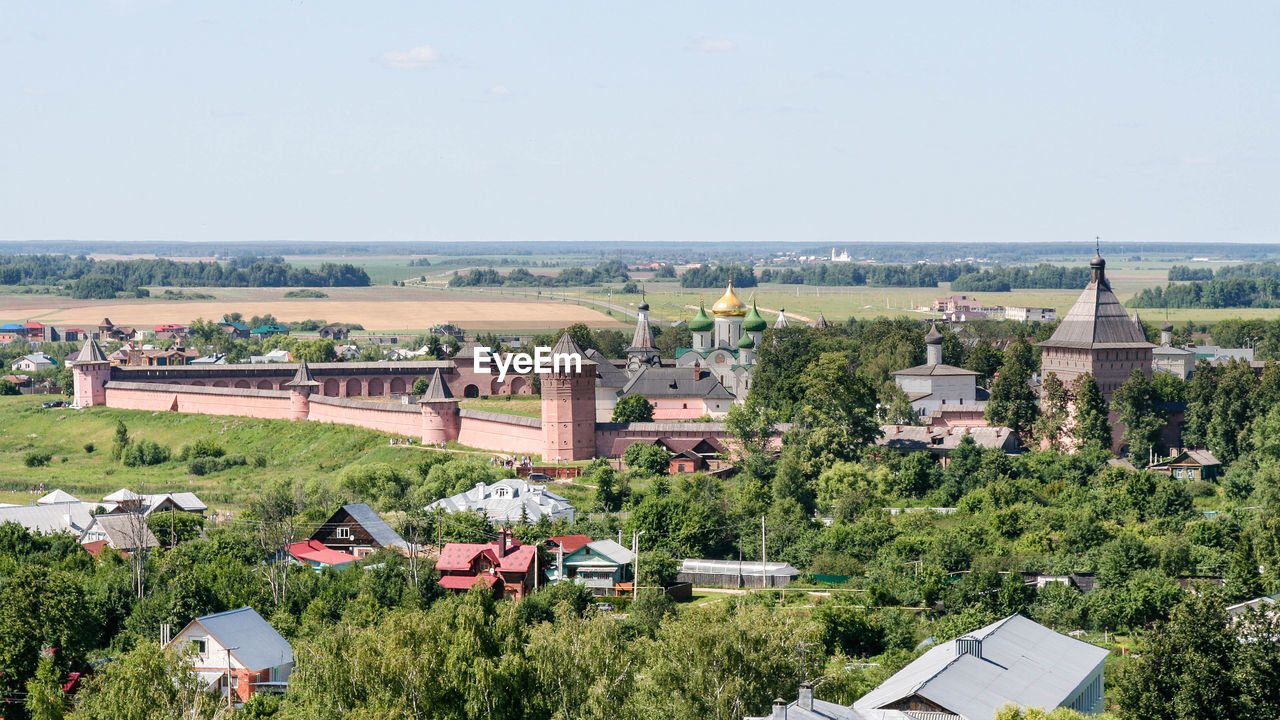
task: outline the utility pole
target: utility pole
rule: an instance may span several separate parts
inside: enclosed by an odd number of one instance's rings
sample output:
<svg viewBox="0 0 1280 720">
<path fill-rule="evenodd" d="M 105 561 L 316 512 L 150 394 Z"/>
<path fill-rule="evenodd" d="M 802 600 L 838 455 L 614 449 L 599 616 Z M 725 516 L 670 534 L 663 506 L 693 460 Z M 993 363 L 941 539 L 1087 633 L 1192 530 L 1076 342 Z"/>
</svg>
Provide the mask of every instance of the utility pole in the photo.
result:
<svg viewBox="0 0 1280 720">
<path fill-rule="evenodd" d="M 239 646 L 228 646 L 225 648 L 227 659 L 226 692 L 227 693 L 228 709 L 232 708 L 232 691 L 231 656 L 231 652 L 236 649 L 239 649 Z"/>
<path fill-rule="evenodd" d="M 765 523 L 765 515 L 762 514 L 761 521 L 762 549 L 762 569 L 761 573 L 762 579 L 762 588 L 765 588 L 766 576 L 767 557 L 766 546 Z"/>
</svg>

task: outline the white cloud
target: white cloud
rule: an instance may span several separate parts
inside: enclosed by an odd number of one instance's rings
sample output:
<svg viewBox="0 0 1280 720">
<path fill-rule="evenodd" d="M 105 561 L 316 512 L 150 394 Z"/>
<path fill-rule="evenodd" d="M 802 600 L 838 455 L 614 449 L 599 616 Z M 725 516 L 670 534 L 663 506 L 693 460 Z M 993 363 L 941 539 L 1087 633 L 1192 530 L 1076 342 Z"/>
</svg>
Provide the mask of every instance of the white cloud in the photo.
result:
<svg viewBox="0 0 1280 720">
<path fill-rule="evenodd" d="M 395 69 L 412 70 L 428 68 L 437 66 L 441 59 L 439 52 L 429 45 L 423 45 L 404 51 L 390 51 L 383 54 L 382 61 L 386 67 Z"/>
<path fill-rule="evenodd" d="M 690 41 L 686 46 L 687 49 L 700 52 L 727 52 L 735 50 L 736 46 L 734 42 L 728 39 L 708 38 L 701 38 Z"/>
<path fill-rule="evenodd" d="M 496 86 L 487 91 L 491 94 L 497 96 L 508 96 L 512 95 L 512 91 L 504 86 Z"/>
</svg>

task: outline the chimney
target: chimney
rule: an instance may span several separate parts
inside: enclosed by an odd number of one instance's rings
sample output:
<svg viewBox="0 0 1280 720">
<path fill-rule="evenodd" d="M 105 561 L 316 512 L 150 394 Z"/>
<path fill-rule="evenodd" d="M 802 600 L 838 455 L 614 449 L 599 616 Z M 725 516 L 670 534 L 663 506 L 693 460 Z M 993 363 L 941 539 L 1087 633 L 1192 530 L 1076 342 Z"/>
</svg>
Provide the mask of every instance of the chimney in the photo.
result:
<svg viewBox="0 0 1280 720">
<path fill-rule="evenodd" d="M 779 698 L 773 701 L 771 720 L 785 720 L 787 716 L 787 707 L 786 703 L 783 699 Z"/>
<path fill-rule="evenodd" d="M 508 542 L 507 529 L 505 525 L 498 531 L 498 556 L 500 559 L 505 557 L 507 553 Z"/>
<path fill-rule="evenodd" d="M 799 708 L 809 711 L 813 711 L 813 683 L 807 681 L 800 684 L 797 704 Z"/>
</svg>

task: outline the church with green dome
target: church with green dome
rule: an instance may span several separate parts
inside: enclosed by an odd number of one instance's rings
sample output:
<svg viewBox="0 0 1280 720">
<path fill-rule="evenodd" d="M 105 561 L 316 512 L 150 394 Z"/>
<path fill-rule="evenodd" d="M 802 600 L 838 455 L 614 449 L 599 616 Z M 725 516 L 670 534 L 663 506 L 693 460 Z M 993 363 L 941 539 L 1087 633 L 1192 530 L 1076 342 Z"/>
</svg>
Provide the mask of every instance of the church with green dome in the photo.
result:
<svg viewBox="0 0 1280 720">
<path fill-rule="evenodd" d="M 752 371 L 757 360 L 757 351 L 767 325 L 754 303 L 750 307 L 740 299 L 730 283 L 724 294 L 712 306 L 710 316 L 704 306 L 700 306 L 698 312 L 688 324 L 692 337 L 692 347 L 678 349 L 676 355 L 676 367 L 697 367 L 712 374 L 736 398 L 743 398 L 750 387 Z"/>
</svg>

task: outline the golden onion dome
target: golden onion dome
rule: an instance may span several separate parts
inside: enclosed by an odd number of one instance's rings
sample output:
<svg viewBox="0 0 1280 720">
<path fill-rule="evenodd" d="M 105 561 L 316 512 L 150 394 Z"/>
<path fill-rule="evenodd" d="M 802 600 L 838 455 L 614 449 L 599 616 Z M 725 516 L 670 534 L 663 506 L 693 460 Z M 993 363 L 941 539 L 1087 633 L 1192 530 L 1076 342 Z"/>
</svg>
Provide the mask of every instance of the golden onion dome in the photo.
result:
<svg viewBox="0 0 1280 720">
<path fill-rule="evenodd" d="M 719 317 L 741 317 L 747 315 L 747 306 L 736 295 L 733 290 L 732 282 L 730 282 L 723 296 L 713 305 L 712 310 L 713 314 Z"/>
</svg>

